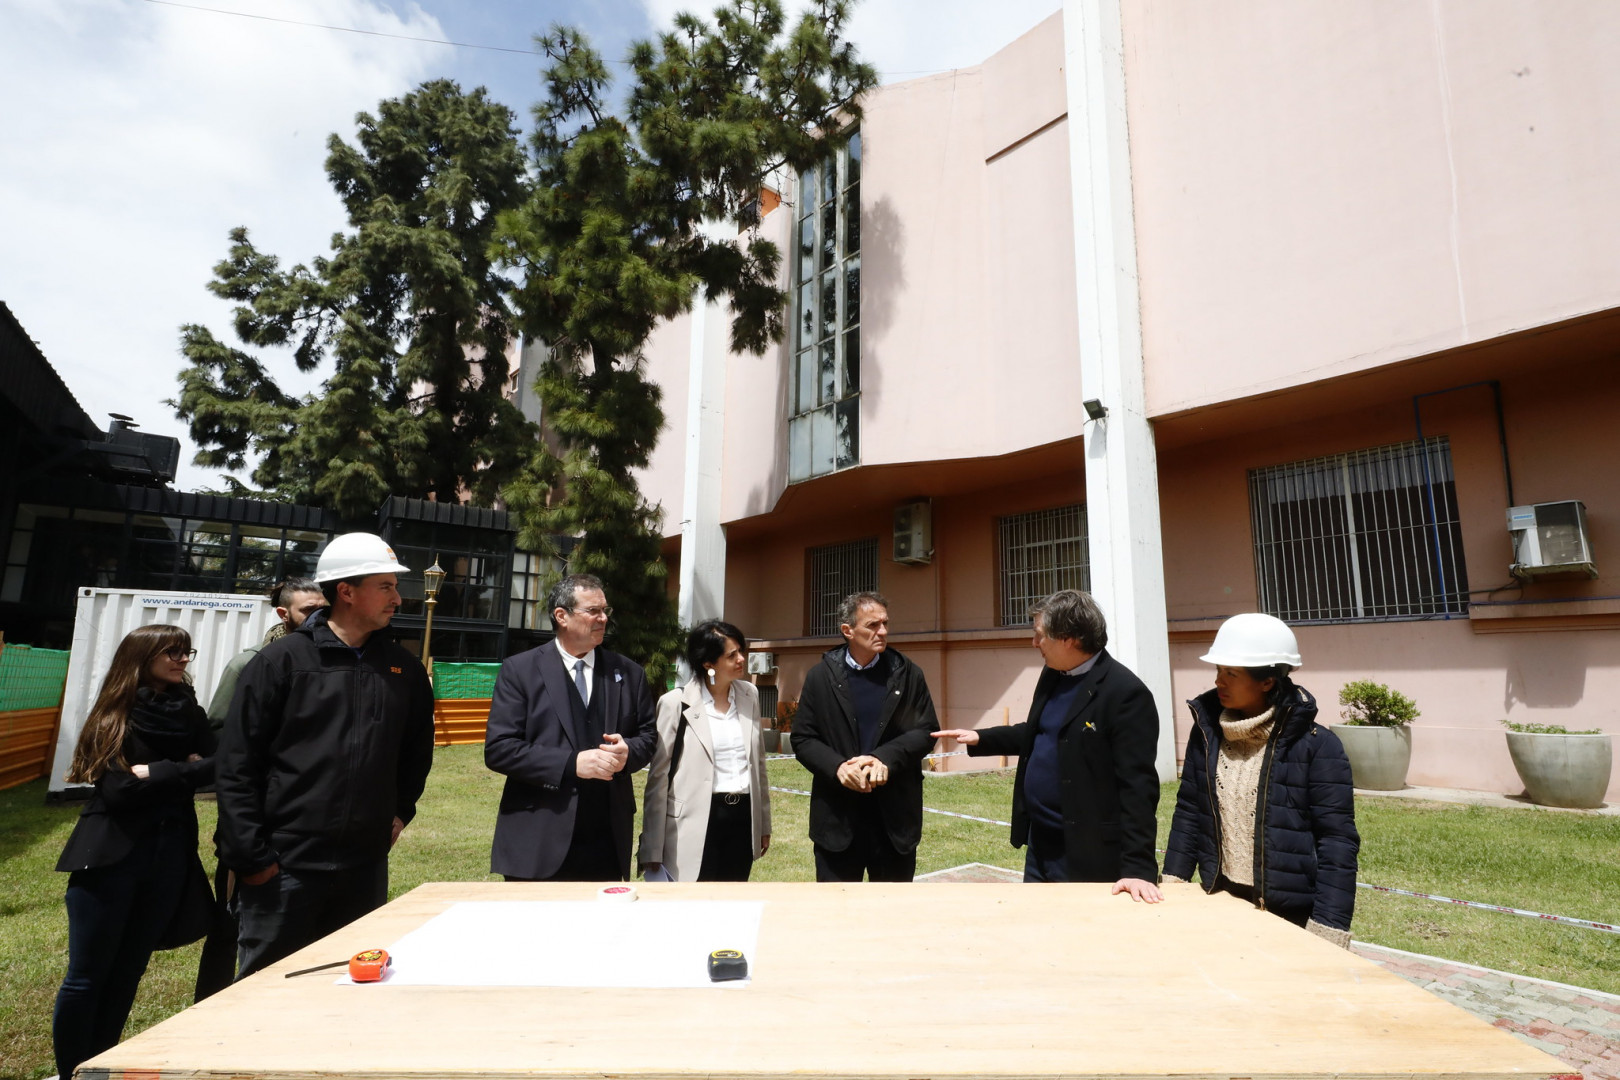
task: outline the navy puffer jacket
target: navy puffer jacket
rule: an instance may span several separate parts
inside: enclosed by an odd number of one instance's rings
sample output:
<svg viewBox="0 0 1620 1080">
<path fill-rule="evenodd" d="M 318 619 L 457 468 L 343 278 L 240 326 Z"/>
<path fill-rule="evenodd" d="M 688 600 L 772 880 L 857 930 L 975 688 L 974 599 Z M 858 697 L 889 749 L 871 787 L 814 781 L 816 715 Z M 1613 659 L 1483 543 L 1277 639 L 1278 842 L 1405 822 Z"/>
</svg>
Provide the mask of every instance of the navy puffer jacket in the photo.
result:
<svg viewBox="0 0 1620 1080">
<path fill-rule="evenodd" d="M 1260 783 L 1262 806 L 1256 820 L 1254 885 L 1264 907 L 1300 925 L 1310 921 L 1348 931 L 1353 911 L 1359 837 L 1355 825 L 1351 770 L 1341 742 L 1332 732 L 1316 723 L 1317 701 L 1304 689 L 1293 685 L 1280 703 L 1265 753 Z M 1195 866 L 1206 892 L 1213 891 L 1220 870 L 1219 818 L 1213 781 L 1221 740 L 1219 697 L 1213 689 L 1189 703 L 1194 718 L 1163 868 L 1166 874 L 1190 880 Z"/>
</svg>

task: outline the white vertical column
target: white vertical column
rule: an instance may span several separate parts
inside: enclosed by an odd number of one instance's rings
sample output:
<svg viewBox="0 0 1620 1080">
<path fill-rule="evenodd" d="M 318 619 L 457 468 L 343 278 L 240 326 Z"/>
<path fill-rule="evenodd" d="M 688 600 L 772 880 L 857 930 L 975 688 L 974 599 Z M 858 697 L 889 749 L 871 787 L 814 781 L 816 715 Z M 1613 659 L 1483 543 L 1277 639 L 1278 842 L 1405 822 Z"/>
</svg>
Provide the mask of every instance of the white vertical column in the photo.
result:
<svg viewBox="0 0 1620 1080">
<path fill-rule="evenodd" d="M 687 415 L 682 504 L 678 615 L 683 626 L 723 615 L 726 559 L 726 539 L 720 519 L 725 380 L 728 357 L 726 309 L 723 304 L 705 302 L 700 289 L 693 303 L 689 352 Z"/>
<path fill-rule="evenodd" d="M 1104 419 L 1086 424 L 1086 482 L 1092 592 L 1109 618 L 1110 652 L 1139 675 L 1154 694 L 1160 715 L 1158 765 L 1161 779 L 1174 778 L 1175 755 L 1156 455 L 1154 433 L 1146 415 L 1120 0 L 1064 0 L 1065 63 L 1083 396 L 1100 400 L 1109 412 Z"/>
</svg>

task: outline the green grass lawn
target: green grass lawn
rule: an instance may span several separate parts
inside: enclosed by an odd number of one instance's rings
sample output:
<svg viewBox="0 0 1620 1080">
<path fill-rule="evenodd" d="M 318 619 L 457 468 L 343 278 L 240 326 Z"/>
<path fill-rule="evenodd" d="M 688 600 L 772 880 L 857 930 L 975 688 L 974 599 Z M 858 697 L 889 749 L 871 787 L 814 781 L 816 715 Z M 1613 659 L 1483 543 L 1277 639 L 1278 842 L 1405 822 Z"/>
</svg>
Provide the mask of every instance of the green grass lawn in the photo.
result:
<svg viewBox="0 0 1620 1080">
<path fill-rule="evenodd" d="M 1362 881 L 1611 922 L 1620 921 L 1620 818 L 1526 810 L 1501 810 L 1373 798 L 1358 800 Z M 43 805 L 44 781 L 0 792 L 0 1078 L 33 1078 L 52 1074 L 49 1027 L 53 998 L 65 966 L 66 920 L 61 898 L 67 879 L 53 870 L 77 810 Z M 1620 936 L 1360 890 L 1354 926 L 1357 939 L 1620 994 Z M 488 847 L 501 780 L 483 768 L 480 747 L 440 749 L 417 820 L 404 835 L 392 858 L 391 897 L 430 880 L 487 880 Z M 1003 827 L 928 815 L 918 862 L 919 874 L 974 861 L 1019 869 L 1023 853 L 1010 848 Z M 774 836 L 770 853 L 755 866 L 755 880 L 813 880 L 806 797 L 778 793 L 773 799 Z M 154 956 L 131 1019 L 129 1033 L 143 1029 L 189 1004 L 199 945 Z M 1005 820 L 1010 806 L 1011 774 L 982 773 L 929 778 L 924 796 L 931 807 Z M 793 761 L 770 765 L 773 785 L 807 790 L 809 776 Z M 1175 785 L 1167 785 L 1160 807 L 1161 840 L 1167 830 Z M 213 803 L 202 802 L 198 810 L 205 839 L 213 830 Z"/>
</svg>

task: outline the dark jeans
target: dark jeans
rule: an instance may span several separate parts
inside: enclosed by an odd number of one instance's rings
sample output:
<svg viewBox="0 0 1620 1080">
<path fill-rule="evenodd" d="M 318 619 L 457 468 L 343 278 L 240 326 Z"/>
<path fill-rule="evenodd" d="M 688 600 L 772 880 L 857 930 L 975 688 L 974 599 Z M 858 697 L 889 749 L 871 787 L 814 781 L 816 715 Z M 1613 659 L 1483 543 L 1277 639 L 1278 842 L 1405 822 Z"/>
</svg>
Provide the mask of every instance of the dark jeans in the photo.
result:
<svg viewBox="0 0 1620 1080">
<path fill-rule="evenodd" d="M 748 881 L 753 861 L 752 820 L 751 800 L 748 794 L 714 794 L 711 803 L 698 881 Z"/>
<path fill-rule="evenodd" d="M 386 856 L 357 866 L 335 870 L 313 870 L 283 867 L 268 881 L 256 886 L 237 881 L 238 951 L 238 981 L 282 959 L 385 904 L 387 895 L 388 867 Z"/>
<path fill-rule="evenodd" d="M 848 847 L 842 851 L 832 851 L 818 844 L 814 845 L 817 882 L 860 882 L 864 876 L 872 882 L 911 882 L 915 876 L 916 850 L 906 853 L 896 851 L 889 839 L 879 810 L 875 804 L 869 804 L 854 824 L 853 836 Z"/>
<path fill-rule="evenodd" d="M 153 833 L 117 864 L 72 872 L 65 897 L 68 916 L 68 969 L 56 999 L 53 1021 L 53 1038 L 58 1074 L 67 1078 L 84 1061 L 117 1044 L 156 943 L 176 913 L 187 877 L 188 861 L 195 847 L 188 820 L 181 818 L 159 820 Z"/>
<path fill-rule="evenodd" d="M 1031 823 L 1027 840 L 1024 881 L 1041 883 L 1064 882 L 1069 881 L 1066 865 L 1066 843 L 1063 831 L 1035 825 Z"/>
</svg>

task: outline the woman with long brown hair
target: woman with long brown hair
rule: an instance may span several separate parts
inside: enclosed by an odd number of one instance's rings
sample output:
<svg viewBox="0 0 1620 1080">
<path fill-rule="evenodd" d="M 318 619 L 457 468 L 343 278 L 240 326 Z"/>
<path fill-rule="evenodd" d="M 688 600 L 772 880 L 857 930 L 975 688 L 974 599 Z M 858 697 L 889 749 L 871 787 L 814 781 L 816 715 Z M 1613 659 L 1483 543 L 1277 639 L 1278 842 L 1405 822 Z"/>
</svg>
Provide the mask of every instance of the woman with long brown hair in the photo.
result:
<svg viewBox="0 0 1620 1080">
<path fill-rule="evenodd" d="M 56 868 L 70 874 L 66 897 L 69 925 L 69 967 L 56 1000 L 52 1035 L 59 1076 L 68 1077 L 84 1061 L 118 1042 L 152 951 L 199 938 L 206 929 L 206 906 L 201 923 L 194 926 L 189 893 L 203 873 L 198 856 L 194 790 L 212 781 L 215 737 L 185 673 L 195 653 L 186 630 L 156 623 L 132 630 L 120 643 L 76 745 L 66 780 L 95 785 Z"/>
</svg>

